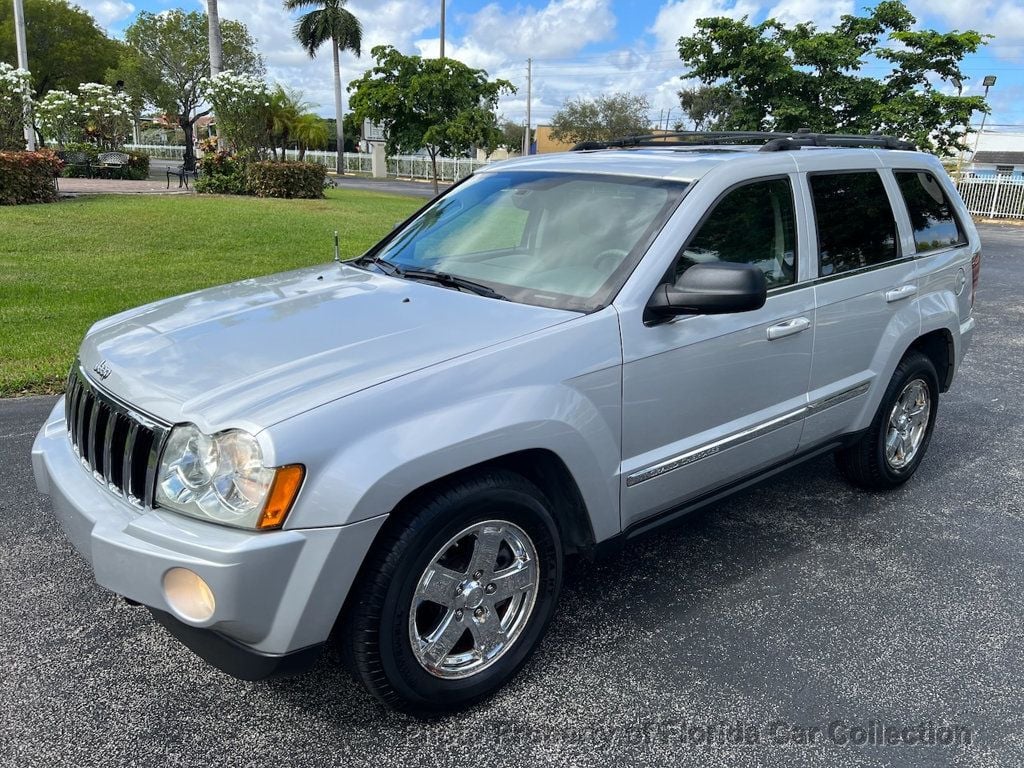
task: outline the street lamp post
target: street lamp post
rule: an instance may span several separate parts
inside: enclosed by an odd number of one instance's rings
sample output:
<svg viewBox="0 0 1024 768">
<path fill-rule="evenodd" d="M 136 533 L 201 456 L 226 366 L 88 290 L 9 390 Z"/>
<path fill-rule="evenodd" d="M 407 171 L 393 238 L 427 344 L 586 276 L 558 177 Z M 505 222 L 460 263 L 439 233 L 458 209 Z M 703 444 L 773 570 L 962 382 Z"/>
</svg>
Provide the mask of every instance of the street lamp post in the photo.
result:
<svg viewBox="0 0 1024 768">
<path fill-rule="evenodd" d="M 997 79 L 996 76 L 989 75 L 984 77 L 982 84 L 984 87 L 984 97 L 987 103 L 989 88 L 995 85 Z M 977 153 L 981 135 L 984 130 L 987 112 L 983 112 L 982 122 L 979 130 L 976 136 L 974 151 L 972 158 L 972 164 L 974 155 Z"/>
<path fill-rule="evenodd" d="M 18 63 L 18 67 L 23 70 L 28 71 L 27 45 L 26 41 L 24 11 L 22 0 L 13 0 L 14 10 L 14 21 Z M 31 115 L 28 103 L 23 103 L 24 133 L 27 148 L 30 152 L 35 150 L 35 133 L 31 121 Z"/>
<path fill-rule="evenodd" d="M 440 31 L 440 53 L 439 57 L 442 61 L 445 57 L 445 43 L 446 31 L 445 27 L 446 5 L 446 0 L 441 0 Z"/>
</svg>

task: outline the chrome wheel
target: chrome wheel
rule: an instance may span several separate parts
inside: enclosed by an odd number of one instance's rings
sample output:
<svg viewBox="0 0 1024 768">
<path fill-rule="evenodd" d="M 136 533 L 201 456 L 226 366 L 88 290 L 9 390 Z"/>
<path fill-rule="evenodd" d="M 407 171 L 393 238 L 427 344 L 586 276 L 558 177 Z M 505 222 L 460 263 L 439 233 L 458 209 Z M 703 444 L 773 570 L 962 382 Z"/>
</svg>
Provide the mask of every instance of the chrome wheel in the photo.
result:
<svg viewBox="0 0 1024 768">
<path fill-rule="evenodd" d="M 436 553 L 417 583 L 409 615 L 409 636 L 413 652 L 420 665 L 433 675 L 443 678 L 464 678 L 482 671 L 498 660 L 519 638 L 527 624 L 536 602 L 539 566 L 536 548 L 525 531 L 514 523 L 498 520 L 487 520 L 467 527 L 455 535 Z"/>
<path fill-rule="evenodd" d="M 889 417 L 884 446 L 886 461 L 894 469 L 902 469 L 911 463 L 917 455 L 923 442 L 928 426 L 931 410 L 931 402 L 930 391 L 926 382 L 921 379 L 914 379 L 906 385 L 894 404 Z"/>
</svg>

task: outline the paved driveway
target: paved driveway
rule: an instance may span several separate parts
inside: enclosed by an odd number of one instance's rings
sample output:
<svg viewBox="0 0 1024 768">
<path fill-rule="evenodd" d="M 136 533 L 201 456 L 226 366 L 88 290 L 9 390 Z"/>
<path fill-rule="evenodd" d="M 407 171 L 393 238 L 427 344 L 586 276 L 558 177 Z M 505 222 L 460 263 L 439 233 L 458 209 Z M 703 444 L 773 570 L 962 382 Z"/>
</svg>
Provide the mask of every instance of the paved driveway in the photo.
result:
<svg viewBox="0 0 1024 768">
<path fill-rule="evenodd" d="M 771 480 L 597 564 L 578 562 L 570 567 L 562 606 L 535 661 L 493 700 L 461 716 L 423 723 L 383 709 L 340 671 L 332 655 L 307 677 L 268 683 L 242 683 L 213 670 L 179 646 L 140 609 L 131 608 L 94 585 L 89 569 L 72 551 L 31 482 L 28 454 L 32 435 L 53 399 L 29 399 L 0 403 L 0 664 L 0 763 L 4 766 L 474 766 L 588 766 L 625 765 L 764 766 L 926 765 L 1017 766 L 1024 764 L 1024 418 L 1022 360 L 1024 349 L 1024 228 L 984 227 L 985 257 L 975 346 L 954 388 L 943 399 L 931 452 L 914 481 L 888 496 L 855 492 L 841 482 L 830 460 L 822 459 Z M 879 746 L 860 742 L 886 738 L 877 724 L 914 728 L 938 741 L 958 732 L 959 745 Z"/>
</svg>

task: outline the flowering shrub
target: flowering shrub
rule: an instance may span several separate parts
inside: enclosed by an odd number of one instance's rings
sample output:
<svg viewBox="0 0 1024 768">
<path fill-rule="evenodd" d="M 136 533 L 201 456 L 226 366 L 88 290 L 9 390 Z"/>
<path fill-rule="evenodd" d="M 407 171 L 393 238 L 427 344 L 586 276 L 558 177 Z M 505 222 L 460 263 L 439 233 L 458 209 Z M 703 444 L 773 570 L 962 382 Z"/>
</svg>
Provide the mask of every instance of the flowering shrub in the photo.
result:
<svg viewBox="0 0 1024 768">
<path fill-rule="evenodd" d="M 36 107 L 36 120 L 46 140 L 54 140 L 62 147 L 71 143 L 81 141 L 84 135 L 82 124 L 79 100 L 76 94 L 61 90 L 52 90 L 47 93 Z"/>
<path fill-rule="evenodd" d="M 18 151 L 14 152 L 0 151 L 0 205 L 54 202 L 57 198 L 57 191 L 54 184 L 54 178 L 61 168 L 61 163 L 54 153 L 46 150 L 35 152 Z"/>
<path fill-rule="evenodd" d="M 26 116 L 31 116 L 33 103 L 31 95 L 31 77 L 28 71 L 15 68 L 0 60 L 0 150 L 20 150 L 25 148 L 24 131 Z"/>
<path fill-rule="evenodd" d="M 270 98 L 266 83 L 260 78 L 225 70 L 215 77 L 202 79 L 199 84 L 204 96 L 210 103 L 216 116 L 218 134 L 224 137 L 242 159 L 259 158 L 268 142 L 268 133 Z"/>
<path fill-rule="evenodd" d="M 197 193 L 230 194 L 241 195 L 248 194 L 244 165 L 228 151 L 208 151 L 199 161 L 199 175 L 194 185 Z"/>
<path fill-rule="evenodd" d="M 323 198 L 326 178 L 326 168 L 318 163 L 295 162 L 257 162 L 249 165 L 247 176 L 248 188 L 251 194 L 261 197 L 294 198 Z"/>
<path fill-rule="evenodd" d="M 121 145 L 130 132 L 132 113 L 130 99 L 126 94 L 116 91 L 109 86 L 97 83 L 82 83 L 78 95 L 65 91 L 51 91 L 41 101 L 37 110 L 39 124 L 45 135 L 56 140 L 60 146 L 86 138 L 94 139 L 103 148 L 114 148 Z"/>
</svg>

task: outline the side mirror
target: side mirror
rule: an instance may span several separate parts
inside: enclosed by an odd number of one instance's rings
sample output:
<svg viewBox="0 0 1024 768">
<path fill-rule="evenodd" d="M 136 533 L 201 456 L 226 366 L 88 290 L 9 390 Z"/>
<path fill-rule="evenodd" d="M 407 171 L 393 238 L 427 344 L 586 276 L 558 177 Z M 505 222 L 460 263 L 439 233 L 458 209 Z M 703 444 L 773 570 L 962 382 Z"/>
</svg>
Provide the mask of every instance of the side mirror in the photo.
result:
<svg viewBox="0 0 1024 768">
<path fill-rule="evenodd" d="M 724 314 L 757 310 L 766 303 L 767 285 L 762 269 L 752 265 L 724 262 L 696 263 L 687 269 L 674 284 L 666 283 L 658 286 L 650 300 L 647 307 L 648 314 L 656 318 L 664 318 L 686 314 Z"/>
</svg>

